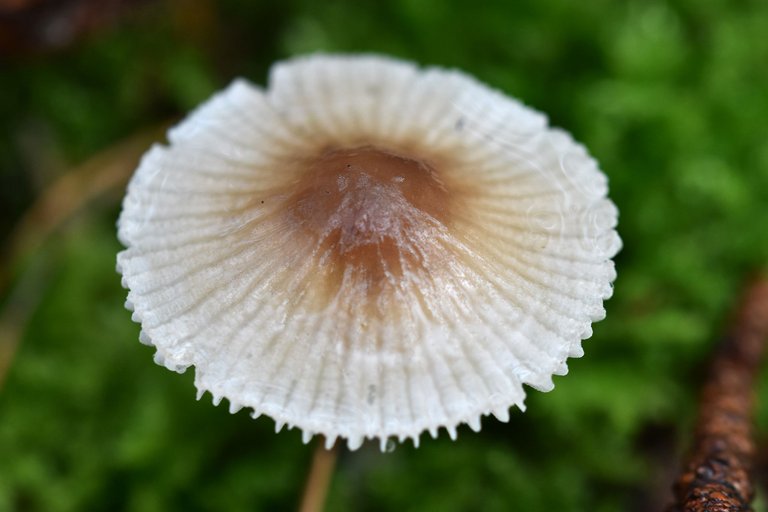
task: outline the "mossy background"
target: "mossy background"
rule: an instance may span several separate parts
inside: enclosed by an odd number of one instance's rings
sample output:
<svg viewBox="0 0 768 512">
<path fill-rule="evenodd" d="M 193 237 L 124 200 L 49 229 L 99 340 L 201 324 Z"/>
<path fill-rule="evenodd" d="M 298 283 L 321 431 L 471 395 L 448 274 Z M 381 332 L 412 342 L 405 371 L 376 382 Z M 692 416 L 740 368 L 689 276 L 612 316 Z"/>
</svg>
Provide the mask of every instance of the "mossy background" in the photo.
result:
<svg viewBox="0 0 768 512">
<path fill-rule="evenodd" d="M 271 62 L 294 54 L 317 51 L 381 52 L 425 63 L 459 68 L 545 112 L 589 148 L 611 180 L 611 196 L 621 211 L 619 230 L 625 245 L 616 262 L 619 276 L 606 318 L 585 343 L 586 357 L 570 361 L 570 375 L 558 379 L 552 393 L 529 392 L 527 413 L 514 412 L 508 425 L 486 417 L 480 435 L 461 427 L 458 440 L 423 438 L 420 450 L 407 443 L 384 455 L 373 445 L 341 455 L 328 500 L 328 510 L 409 510 L 630 511 L 658 510 L 664 504 L 692 425 L 698 389 L 708 358 L 750 273 L 768 264 L 768 7 L 764 0 L 595 1 L 537 0 L 507 2 L 400 0 L 380 3 L 294 0 L 275 3 L 227 0 L 219 2 L 143 2 L 127 9 L 119 19 L 56 51 L 17 52 L 0 58 L 0 236 L 6 246 L 21 215 L 56 178 L 131 135 L 177 119 L 238 75 L 263 84 Z M 297 505 L 312 452 L 296 431 L 273 434 L 274 422 L 195 401 L 191 370 L 181 377 L 152 363 L 152 350 L 137 343 L 138 327 L 130 321 L 114 266 L 120 190 L 83 207 L 34 250 L 1 270 L 13 278 L 1 295 L 3 343 L 20 342 L 0 391 L 0 511 L 217 511 L 290 510 Z M 768 429 L 768 407 L 759 405 L 758 423 L 764 434 Z"/>
</svg>

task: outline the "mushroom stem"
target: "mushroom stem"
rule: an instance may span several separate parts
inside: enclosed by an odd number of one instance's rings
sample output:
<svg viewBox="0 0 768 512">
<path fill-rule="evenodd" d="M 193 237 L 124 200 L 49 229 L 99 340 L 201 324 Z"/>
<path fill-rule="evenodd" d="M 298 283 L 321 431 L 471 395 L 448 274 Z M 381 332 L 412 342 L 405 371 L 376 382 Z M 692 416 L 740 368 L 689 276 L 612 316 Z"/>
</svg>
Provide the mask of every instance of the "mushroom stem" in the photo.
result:
<svg viewBox="0 0 768 512">
<path fill-rule="evenodd" d="M 325 440 L 323 436 L 318 436 L 310 469 L 305 486 L 302 501 L 299 510 L 301 512 L 319 512 L 323 510 L 331 479 L 338 454 L 338 441 L 329 449 L 324 448 Z"/>
<path fill-rule="evenodd" d="M 749 288 L 735 317 L 733 325 L 714 358 L 708 378 L 703 389 L 692 451 L 684 470 L 674 486 L 675 502 L 667 512 L 690 511 L 752 511 L 750 504 L 754 496 L 751 474 L 753 469 L 755 447 L 752 429 L 755 381 L 768 337 L 768 275 L 762 274 Z"/>
</svg>

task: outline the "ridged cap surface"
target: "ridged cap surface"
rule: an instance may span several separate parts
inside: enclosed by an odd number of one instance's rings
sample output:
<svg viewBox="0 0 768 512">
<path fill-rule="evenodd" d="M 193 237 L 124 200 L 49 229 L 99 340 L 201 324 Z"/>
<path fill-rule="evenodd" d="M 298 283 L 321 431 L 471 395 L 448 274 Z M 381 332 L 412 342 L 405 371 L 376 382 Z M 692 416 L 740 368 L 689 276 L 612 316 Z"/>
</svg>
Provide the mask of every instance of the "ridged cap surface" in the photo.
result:
<svg viewBox="0 0 768 512">
<path fill-rule="evenodd" d="M 266 90 L 239 79 L 198 108 L 169 133 L 169 144 L 150 148 L 130 182 L 119 221 L 119 238 L 127 248 L 118 255 L 118 268 L 129 291 L 127 305 L 141 326 L 141 341 L 156 347 L 156 361 L 177 372 L 194 365 L 198 392 L 210 391 L 216 403 L 226 397 L 232 411 L 245 407 L 311 435 L 323 434 L 329 443 L 342 436 L 353 450 L 366 438 L 418 440 L 420 433 L 445 427 L 453 438 L 460 422 L 479 430 L 481 416 L 492 413 L 505 422 L 510 406 L 523 407 L 525 383 L 544 392 L 553 388 L 552 375 L 567 373 L 566 358 L 582 356 L 581 340 L 591 336 L 591 323 L 604 317 L 603 301 L 611 295 L 615 271 L 611 259 L 620 248 L 616 208 L 607 197 L 607 180 L 589 154 L 564 131 L 549 127 L 543 115 L 457 71 L 426 68 L 384 57 L 316 55 L 275 64 Z"/>
</svg>

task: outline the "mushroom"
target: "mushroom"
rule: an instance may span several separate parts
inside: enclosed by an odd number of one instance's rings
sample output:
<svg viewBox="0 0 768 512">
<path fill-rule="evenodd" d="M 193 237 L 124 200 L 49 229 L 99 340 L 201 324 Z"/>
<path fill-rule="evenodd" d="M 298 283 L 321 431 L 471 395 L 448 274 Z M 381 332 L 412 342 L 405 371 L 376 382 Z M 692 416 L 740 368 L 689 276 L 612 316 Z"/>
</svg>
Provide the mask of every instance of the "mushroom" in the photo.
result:
<svg viewBox="0 0 768 512">
<path fill-rule="evenodd" d="M 611 296 L 615 270 L 611 259 L 622 245 L 616 232 L 617 210 L 607 196 L 607 179 L 583 147 L 562 130 L 549 127 L 543 115 L 455 70 L 428 68 L 381 56 L 311 55 L 275 64 L 266 90 L 239 79 L 197 109 L 168 133 L 169 145 L 155 145 L 144 156 L 129 185 L 118 224 L 119 238 L 127 248 L 117 258 L 134 320 L 141 323 L 140 340 L 156 348 L 156 362 L 178 372 L 194 365 L 198 398 L 208 390 L 216 404 L 227 397 L 232 413 L 243 407 L 274 418 L 278 432 L 284 424 L 302 429 L 305 443 L 315 434 L 324 434 L 328 447 L 340 436 L 355 450 L 365 438 L 412 440 L 418 447 L 420 433 L 445 428 L 453 439 L 461 422 L 479 431 L 481 416 L 491 414 L 506 422 L 511 405 L 524 409 L 524 384 L 545 392 L 553 388 L 552 376 L 567 373 L 566 358 L 582 356 L 581 340 L 592 336 L 591 323 L 604 317 L 603 301 Z"/>
</svg>

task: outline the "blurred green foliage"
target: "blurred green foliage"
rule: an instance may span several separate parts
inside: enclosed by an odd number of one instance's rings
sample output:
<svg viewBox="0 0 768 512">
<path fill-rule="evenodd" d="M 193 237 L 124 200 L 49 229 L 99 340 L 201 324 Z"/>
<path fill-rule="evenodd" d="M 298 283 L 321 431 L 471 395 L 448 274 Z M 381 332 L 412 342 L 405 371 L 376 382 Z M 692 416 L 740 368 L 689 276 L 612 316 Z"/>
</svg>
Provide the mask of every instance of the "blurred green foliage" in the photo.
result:
<svg viewBox="0 0 768 512">
<path fill-rule="evenodd" d="M 329 510 L 453 510 L 600 511 L 659 509 L 692 422 L 702 369 L 749 272 L 768 263 L 768 36 L 768 3 L 761 0 L 599 1 L 538 0 L 489 2 L 402 0 L 383 3 L 296 0 L 276 5 L 231 0 L 185 5 L 148 4 L 118 25 L 54 55 L 10 59 L 0 75 L 0 149 L 3 194 L 3 233 L 34 196 L 35 184 L 26 171 L 41 172 L 28 147 L 30 140 L 64 164 L 73 164 L 142 128 L 182 115 L 238 74 L 263 84 L 270 62 L 293 54 L 317 51 L 383 52 L 429 64 L 457 67 L 543 111 L 588 147 L 611 179 L 611 196 L 621 210 L 620 229 L 625 248 L 616 260 L 619 276 L 606 318 L 585 345 L 586 358 L 570 361 L 571 373 L 549 394 L 530 392 L 526 414 L 514 410 L 509 425 L 486 418 L 481 435 L 462 427 L 458 441 L 423 439 L 420 450 L 404 445 L 384 455 L 371 445 L 342 455 L 329 497 Z M 47 270 L 42 292 L 0 396 L 0 511 L 158 510 L 290 510 L 298 501 L 311 452 L 294 432 L 272 434 L 273 422 L 195 402 L 191 371 L 181 377 L 151 363 L 151 349 L 139 345 L 114 268 L 116 204 L 87 211 L 47 243 L 40 255 Z M 760 407 L 758 423 L 768 430 L 768 407 Z"/>
</svg>

